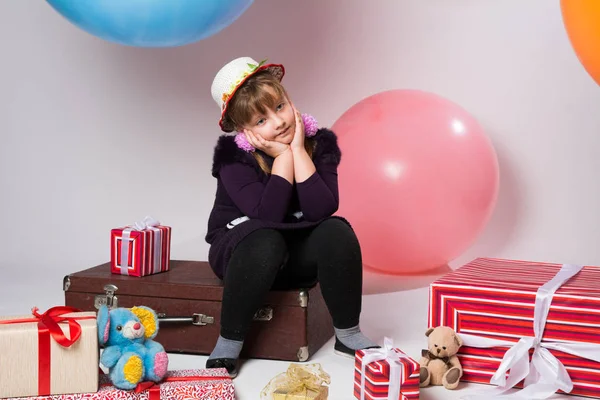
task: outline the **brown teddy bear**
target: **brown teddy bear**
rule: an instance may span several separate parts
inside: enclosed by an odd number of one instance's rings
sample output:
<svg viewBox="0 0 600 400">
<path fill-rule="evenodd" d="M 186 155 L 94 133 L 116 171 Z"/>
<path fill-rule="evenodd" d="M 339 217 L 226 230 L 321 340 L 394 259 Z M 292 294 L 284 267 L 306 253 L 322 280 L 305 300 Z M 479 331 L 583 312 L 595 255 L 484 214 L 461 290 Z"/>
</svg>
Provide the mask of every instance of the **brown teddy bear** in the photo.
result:
<svg viewBox="0 0 600 400">
<path fill-rule="evenodd" d="M 442 385 L 447 389 L 455 389 L 458 385 L 459 381 L 463 374 L 463 370 L 459 360 L 456 354 L 463 343 L 461 339 L 452 328 L 444 326 L 440 326 L 435 328 L 429 328 L 425 334 L 428 338 L 428 350 L 422 350 L 422 357 L 419 362 L 420 366 L 420 387 L 425 387 L 431 385 Z"/>
</svg>

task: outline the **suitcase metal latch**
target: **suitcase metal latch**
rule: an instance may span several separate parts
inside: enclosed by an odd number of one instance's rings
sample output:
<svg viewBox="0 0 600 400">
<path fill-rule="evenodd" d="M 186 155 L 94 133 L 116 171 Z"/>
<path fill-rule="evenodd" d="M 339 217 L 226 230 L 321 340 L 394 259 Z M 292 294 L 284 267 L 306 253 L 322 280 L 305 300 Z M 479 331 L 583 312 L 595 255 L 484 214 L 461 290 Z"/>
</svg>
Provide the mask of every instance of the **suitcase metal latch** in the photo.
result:
<svg viewBox="0 0 600 400">
<path fill-rule="evenodd" d="M 118 289 L 114 284 L 108 284 L 104 286 L 105 295 L 96 295 L 94 299 L 94 305 L 97 310 L 102 306 L 105 305 L 110 309 L 118 307 L 118 297 L 114 294 Z"/>
<path fill-rule="evenodd" d="M 214 323 L 214 317 L 208 316 L 204 314 L 199 314 L 195 313 L 192 317 L 192 324 L 201 326 Z"/>
<path fill-rule="evenodd" d="M 256 312 L 253 318 L 254 321 L 270 321 L 273 317 L 273 310 L 272 308 L 267 306 L 260 309 Z"/>
</svg>

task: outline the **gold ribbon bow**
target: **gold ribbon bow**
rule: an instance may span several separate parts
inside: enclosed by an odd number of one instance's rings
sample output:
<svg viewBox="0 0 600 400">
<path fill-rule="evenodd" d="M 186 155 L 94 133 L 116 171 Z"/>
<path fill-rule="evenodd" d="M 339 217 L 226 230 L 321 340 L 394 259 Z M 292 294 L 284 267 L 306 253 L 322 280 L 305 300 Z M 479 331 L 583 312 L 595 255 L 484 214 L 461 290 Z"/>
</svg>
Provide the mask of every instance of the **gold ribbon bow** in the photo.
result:
<svg viewBox="0 0 600 400">
<path fill-rule="evenodd" d="M 285 373 L 281 373 L 271 380 L 267 386 L 261 391 L 261 400 L 270 400 L 274 398 L 281 399 L 314 399 L 319 393 L 324 384 L 331 384 L 330 376 L 322 368 L 319 363 L 305 365 L 295 364 L 291 364 Z M 278 395 L 278 397 L 273 396 Z"/>
</svg>

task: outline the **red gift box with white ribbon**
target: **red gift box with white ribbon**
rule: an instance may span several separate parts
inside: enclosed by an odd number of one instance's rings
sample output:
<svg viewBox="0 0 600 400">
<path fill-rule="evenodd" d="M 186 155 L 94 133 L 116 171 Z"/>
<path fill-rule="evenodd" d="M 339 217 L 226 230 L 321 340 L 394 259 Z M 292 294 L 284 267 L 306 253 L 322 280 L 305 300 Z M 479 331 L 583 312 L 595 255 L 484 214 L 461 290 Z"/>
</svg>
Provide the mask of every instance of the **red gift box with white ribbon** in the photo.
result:
<svg viewBox="0 0 600 400">
<path fill-rule="evenodd" d="M 111 272 L 114 274 L 140 277 L 168 271 L 170 264 L 171 227 L 162 225 L 156 220 L 151 217 L 146 217 L 145 219 L 128 226 L 112 229 L 111 234 Z"/>
<path fill-rule="evenodd" d="M 459 334 L 464 344 L 457 355 L 464 370 L 461 380 L 496 385 L 493 389 L 482 390 L 478 398 L 490 399 L 513 388 L 522 388 L 515 395 L 531 399 L 546 399 L 556 392 L 600 398 L 600 267 L 487 258 L 478 258 L 433 282 L 430 286 L 429 313 L 429 326 L 449 326 Z"/>
<path fill-rule="evenodd" d="M 354 396 L 360 400 L 404 400 L 419 399 L 420 390 L 419 386 L 420 374 L 420 364 L 398 348 L 394 348 L 392 340 L 386 337 L 382 348 L 375 348 L 355 351 Z"/>
</svg>

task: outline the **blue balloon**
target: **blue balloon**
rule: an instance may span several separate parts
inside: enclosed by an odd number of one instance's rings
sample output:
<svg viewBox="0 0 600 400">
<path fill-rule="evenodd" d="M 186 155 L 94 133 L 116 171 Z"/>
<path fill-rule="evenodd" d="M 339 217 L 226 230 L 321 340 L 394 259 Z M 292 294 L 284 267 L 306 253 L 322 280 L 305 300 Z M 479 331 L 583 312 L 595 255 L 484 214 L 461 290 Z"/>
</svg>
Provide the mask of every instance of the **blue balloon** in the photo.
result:
<svg viewBox="0 0 600 400">
<path fill-rule="evenodd" d="M 232 23 L 250 7 L 254 0 L 46 0 L 54 9 L 72 23 L 88 33 L 112 42 L 137 47 L 171 47 L 185 45 L 208 37 L 217 33 Z"/>
</svg>

